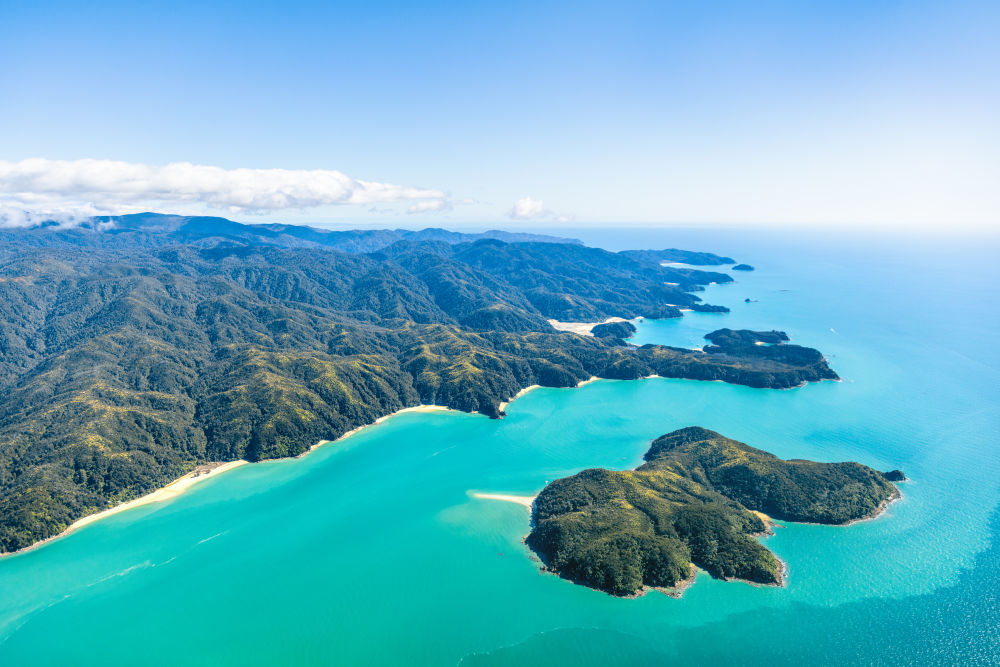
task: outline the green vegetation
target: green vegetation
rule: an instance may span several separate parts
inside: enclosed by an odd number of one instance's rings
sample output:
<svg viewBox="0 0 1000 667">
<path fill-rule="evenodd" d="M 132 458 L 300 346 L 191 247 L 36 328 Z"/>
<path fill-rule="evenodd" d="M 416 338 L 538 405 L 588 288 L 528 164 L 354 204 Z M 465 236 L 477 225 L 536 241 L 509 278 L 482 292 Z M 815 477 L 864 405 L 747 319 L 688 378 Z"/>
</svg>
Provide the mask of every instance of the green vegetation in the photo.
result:
<svg viewBox="0 0 1000 667">
<path fill-rule="evenodd" d="M 715 344 L 703 348 L 705 353 L 713 356 L 715 360 L 730 359 L 739 359 L 752 363 L 757 367 L 767 363 L 775 363 L 784 366 L 813 369 L 814 375 L 802 377 L 802 382 L 839 378 L 826 364 L 821 353 L 814 349 L 786 343 L 789 339 L 786 333 L 779 331 L 758 331 L 721 329 L 705 335 L 705 338 Z"/>
<path fill-rule="evenodd" d="M 872 516 L 899 493 L 884 474 L 857 463 L 822 463 L 800 460 L 786 461 L 703 428 L 688 427 L 657 438 L 644 457 L 646 462 L 634 471 L 587 470 L 551 483 L 541 492 L 534 505 L 534 526 L 526 542 L 551 570 L 572 581 L 617 595 L 634 595 L 649 587 L 672 587 L 688 577 L 692 563 L 719 579 L 739 579 L 761 584 L 781 584 L 781 563 L 754 537 L 768 530 L 758 511 L 780 520 L 840 524 Z"/>
<path fill-rule="evenodd" d="M 622 340 L 626 339 L 635 334 L 636 328 L 631 322 L 625 321 L 620 321 L 601 324 L 595 326 L 591 329 L 591 333 L 596 337 L 601 338 L 610 338 Z"/>
<path fill-rule="evenodd" d="M 500 404 L 531 383 L 566 388 L 592 376 L 631 379 L 656 374 L 668 377 L 721 380 L 761 387 L 787 387 L 832 374 L 819 352 L 809 364 L 656 346 L 630 347 L 617 341 L 557 332 L 546 319 L 680 316 L 673 304 L 695 304 L 699 285 L 729 278 L 723 274 L 665 268 L 580 244 L 467 238 L 441 230 L 333 233 L 278 225 L 250 226 L 216 218 L 141 215 L 96 221 L 72 230 L 54 227 L 0 231 L 0 551 L 13 551 L 60 532 L 77 518 L 149 492 L 206 461 L 258 460 L 299 454 L 320 439 L 331 439 L 403 407 L 429 402 L 499 418 Z M 346 254 L 331 247 L 377 252 Z"/>
</svg>

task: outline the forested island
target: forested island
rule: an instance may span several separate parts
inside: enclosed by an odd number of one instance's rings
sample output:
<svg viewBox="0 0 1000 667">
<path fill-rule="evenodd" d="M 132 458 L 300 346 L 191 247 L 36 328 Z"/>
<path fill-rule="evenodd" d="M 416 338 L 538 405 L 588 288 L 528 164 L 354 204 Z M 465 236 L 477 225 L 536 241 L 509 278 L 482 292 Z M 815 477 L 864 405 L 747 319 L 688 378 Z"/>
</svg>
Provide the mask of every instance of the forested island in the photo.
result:
<svg viewBox="0 0 1000 667">
<path fill-rule="evenodd" d="M 78 518 L 143 495 L 207 462 L 250 461 L 298 455 L 320 439 L 332 439 L 402 408 L 429 403 L 500 418 L 501 404 L 529 385 L 571 387 L 591 377 L 632 379 L 653 375 L 727 382 L 780 389 L 836 376 L 818 351 L 789 345 L 757 346 L 721 339 L 704 351 L 624 343 L 628 327 L 615 327 L 607 336 L 584 336 L 555 330 L 547 321 L 590 322 L 616 317 L 680 318 L 682 308 L 726 309 L 701 303 L 703 285 L 732 281 L 725 273 L 661 265 L 666 257 L 709 263 L 730 259 L 683 251 L 616 253 L 553 237 L 498 232 L 463 234 L 439 230 L 371 230 L 335 232 L 283 225 L 245 225 L 222 219 L 145 214 L 92 220 L 73 228 L 52 225 L 0 231 L 0 551 L 14 551 L 60 532 Z"/>
<path fill-rule="evenodd" d="M 891 481 L 905 479 L 900 470 L 882 473 L 858 463 L 823 463 L 801 460 L 786 460 L 700 427 L 688 427 L 654 439 L 639 468 L 627 471 L 590 469 L 548 484 L 533 505 L 533 527 L 526 541 L 548 569 L 569 580 L 619 596 L 637 595 L 647 588 L 674 588 L 691 577 L 693 564 L 718 579 L 737 579 L 764 585 L 782 585 L 783 564 L 755 538 L 769 529 L 760 513 L 777 520 L 831 524 L 843 524 L 877 515 L 899 492 Z"/>
<path fill-rule="evenodd" d="M 612 338 L 622 340 L 629 338 L 637 331 L 635 325 L 627 321 L 619 321 L 600 324 L 592 328 L 591 332 L 595 337 L 602 338 Z"/>
</svg>

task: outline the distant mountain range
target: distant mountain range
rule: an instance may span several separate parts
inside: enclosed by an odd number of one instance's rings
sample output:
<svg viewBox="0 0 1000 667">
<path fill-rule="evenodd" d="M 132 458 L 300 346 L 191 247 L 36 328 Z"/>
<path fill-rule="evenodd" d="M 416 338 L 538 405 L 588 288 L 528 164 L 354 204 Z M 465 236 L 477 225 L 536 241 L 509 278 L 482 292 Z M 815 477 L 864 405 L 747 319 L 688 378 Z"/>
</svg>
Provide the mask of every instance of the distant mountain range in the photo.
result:
<svg viewBox="0 0 1000 667">
<path fill-rule="evenodd" d="M 421 230 L 389 229 L 369 229 L 340 231 L 285 224 L 245 224 L 219 217 L 168 215 L 148 212 L 118 216 L 99 216 L 88 219 L 71 229 L 63 228 L 55 221 L 34 227 L 32 235 L 41 245 L 50 240 L 53 232 L 59 233 L 63 238 L 76 237 L 80 243 L 106 242 L 109 237 L 128 237 L 130 241 L 147 244 L 182 243 L 205 247 L 228 243 L 310 248 L 327 248 L 349 253 L 373 252 L 399 241 L 438 241 L 448 243 L 459 243 L 487 239 L 495 239 L 507 242 L 536 242 L 581 244 L 580 240 L 546 235 L 492 230 L 480 233 L 461 233 L 438 228 L 429 228 Z M 93 236 L 99 231 L 104 237 Z"/>
<path fill-rule="evenodd" d="M 353 254 L 374 252 L 400 241 L 420 242 L 430 241 L 454 244 L 490 239 L 513 243 L 556 243 L 582 245 L 580 240 L 549 235 L 491 230 L 479 233 L 456 232 L 438 228 L 417 230 L 361 229 L 340 231 L 288 224 L 244 224 L 219 217 L 170 215 L 147 212 L 137 214 L 92 217 L 73 227 L 64 227 L 54 220 L 29 229 L 13 230 L 15 242 L 42 245 L 68 243 L 82 245 L 112 245 L 124 243 L 146 246 L 182 244 L 204 247 L 232 244 L 270 245 L 293 248 L 325 248 Z M 621 255 L 645 262 L 671 262 L 695 265 L 715 266 L 735 263 L 733 259 L 704 252 L 695 252 L 671 248 L 659 251 L 651 250 L 623 251 Z M 12 231 L 0 228 L 0 240 Z"/>
</svg>

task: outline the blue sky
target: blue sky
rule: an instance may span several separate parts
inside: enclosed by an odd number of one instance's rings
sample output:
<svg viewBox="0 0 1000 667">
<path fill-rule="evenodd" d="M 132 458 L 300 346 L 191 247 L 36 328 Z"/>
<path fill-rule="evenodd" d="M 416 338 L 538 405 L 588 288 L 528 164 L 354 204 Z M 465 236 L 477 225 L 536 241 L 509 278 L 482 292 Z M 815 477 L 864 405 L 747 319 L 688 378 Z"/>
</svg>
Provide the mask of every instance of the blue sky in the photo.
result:
<svg viewBox="0 0 1000 667">
<path fill-rule="evenodd" d="M 398 3 L 57 3 L 0 1 L 0 205 L 59 209 L 83 204 L 101 210 L 205 210 L 241 219 L 407 225 L 507 222 L 511 224 L 616 222 L 718 225 L 753 224 L 984 228 L 1000 222 L 1000 2 L 834 2 Z M 207 177 L 205 170 L 159 169 L 174 162 L 218 168 Z M 274 169 L 283 169 L 279 198 L 273 184 Z M 164 188 L 178 183 L 174 199 Z"/>
</svg>

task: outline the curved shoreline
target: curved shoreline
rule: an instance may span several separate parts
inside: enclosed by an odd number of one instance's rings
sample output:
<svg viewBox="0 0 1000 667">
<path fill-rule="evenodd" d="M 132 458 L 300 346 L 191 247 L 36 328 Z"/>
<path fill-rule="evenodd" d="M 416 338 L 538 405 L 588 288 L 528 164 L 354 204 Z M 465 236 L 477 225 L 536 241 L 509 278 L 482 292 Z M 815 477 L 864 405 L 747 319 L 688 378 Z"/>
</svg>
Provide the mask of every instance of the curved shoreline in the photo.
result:
<svg viewBox="0 0 1000 667">
<path fill-rule="evenodd" d="M 208 478 L 250 463 L 241 459 L 236 461 L 199 464 L 194 470 L 143 496 L 77 519 L 61 532 L 33 543 L 16 551 L 0 553 L 0 558 L 10 557 L 36 549 L 48 543 L 67 536 L 80 528 L 100 520 L 125 511 L 176 498 L 198 483 Z M 278 459 L 267 459 L 267 461 L 293 460 L 301 458 L 323 445 L 341 441 L 354 435 L 369 427 L 377 425 L 396 415 L 408 412 L 429 412 L 448 411 L 452 409 L 445 406 L 431 405 L 418 405 L 401 409 L 378 418 L 374 422 L 357 427 L 346 432 L 334 440 L 321 440 L 297 456 Z"/>
<path fill-rule="evenodd" d="M 505 413 L 506 408 L 515 400 L 534 390 L 543 387 L 537 383 L 521 389 L 511 398 L 507 401 L 500 402 L 498 407 L 499 413 Z"/>
<path fill-rule="evenodd" d="M 195 485 L 209 477 L 217 475 L 249 463 L 241 459 L 236 461 L 201 464 L 192 471 L 156 490 L 143 496 L 77 519 L 61 532 L 13 552 L 0 553 L 0 558 L 9 557 L 35 549 L 55 540 L 65 537 L 82 527 L 124 511 L 176 498 Z"/>
<path fill-rule="evenodd" d="M 192 471 L 158 489 L 143 496 L 77 519 L 61 532 L 33 543 L 19 550 L 0 553 L 0 559 L 13 556 L 36 549 L 50 542 L 64 537 L 89 524 L 127 510 L 172 499 L 179 496 L 199 482 L 213 475 L 219 474 L 252 462 L 240 459 L 236 461 L 201 464 Z M 403 408 L 378 418 L 371 423 L 359 426 L 344 433 L 334 440 L 321 440 L 296 456 L 279 459 L 268 459 L 268 461 L 291 460 L 302 458 L 319 447 L 344 440 L 370 427 L 380 424 L 397 415 L 410 412 L 428 413 L 455 410 L 446 406 L 426 404 Z M 854 520 L 843 525 L 874 519 L 881 515 L 891 503 L 902 497 L 897 488 L 897 493 L 886 501 L 869 516 Z M 520 390 L 508 401 L 499 403 L 501 412 L 514 401 L 543 385 L 531 385 Z M 477 497 L 523 503 L 514 497 L 501 494 L 473 494 Z M 579 388 L 603 378 L 593 376 L 571 388 Z M 656 374 L 635 379 L 642 380 L 662 377 Z"/>
</svg>

